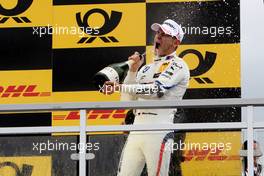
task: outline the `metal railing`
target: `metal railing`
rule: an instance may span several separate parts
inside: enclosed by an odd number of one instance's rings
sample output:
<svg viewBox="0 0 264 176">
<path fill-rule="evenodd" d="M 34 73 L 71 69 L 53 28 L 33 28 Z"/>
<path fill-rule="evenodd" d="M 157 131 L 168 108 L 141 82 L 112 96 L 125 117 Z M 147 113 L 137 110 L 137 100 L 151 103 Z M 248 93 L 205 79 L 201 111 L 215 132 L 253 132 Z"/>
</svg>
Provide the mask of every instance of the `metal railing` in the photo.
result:
<svg viewBox="0 0 264 176">
<path fill-rule="evenodd" d="M 264 128 L 264 122 L 253 123 L 253 107 L 264 106 L 264 99 L 214 99 L 192 100 L 162 101 L 142 101 L 120 102 L 106 102 L 72 103 L 61 103 L 39 104 L 26 104 L 4 105 L 0 105 L 0 112 L 9 112 L 50 111 L 73 110 L 80 110 L 80 126 L 58 127 L 16 127 L 0 128 L 0 134 L 31 134 L 75 132 L 80 133 L 80 144 L 86 144 L 86 133 L 89 132 L 137 131 L 147 131 L 178 130 L 182 130 L 227 129 L 247 129 L 248 151 L 247 150 L 248 159 L 249 173 L 253 176 L 253 130 Z M 130 125 L 120 125 L 98 126 L 86 126 L 86 110 L 99 109 L 106 109 L 135 108 L 139 109 L 172 108 L 212 108 L 215 107 L 246 107 L 247 111 L 246 115 L 248 120 L 245 122 L 235 122 L 213 123 L 188 123 L 174 124 Z M 79 154 L 79 176 L 86 176 L 86 153 L 85 149 L 80 149 Z"/>
</svg>

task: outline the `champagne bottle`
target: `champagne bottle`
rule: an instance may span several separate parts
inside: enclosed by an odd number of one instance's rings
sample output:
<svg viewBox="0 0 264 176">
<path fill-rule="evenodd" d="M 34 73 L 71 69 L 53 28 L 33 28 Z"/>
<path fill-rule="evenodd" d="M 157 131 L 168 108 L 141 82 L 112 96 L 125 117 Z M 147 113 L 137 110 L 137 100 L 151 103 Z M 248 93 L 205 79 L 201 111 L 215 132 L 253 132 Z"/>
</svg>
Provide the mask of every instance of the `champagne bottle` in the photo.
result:
<svg viewBox="0 0 264 176">
<path fill-rule="evenodd" d="M 96 73 L 93 79 L 95 86 L 99 89 L 103 86 L 106 81 L 109 81 L 117 83 L 121 83 L 124 79 L 126 76 L 129 69 L 134 62 L 133 60 L 127 60 L 129 61 L 119 63 L 115 63 L 108 66 Z M 141 60 L 143 58 L 145 54 L 140 55 Z"/>
</svg>

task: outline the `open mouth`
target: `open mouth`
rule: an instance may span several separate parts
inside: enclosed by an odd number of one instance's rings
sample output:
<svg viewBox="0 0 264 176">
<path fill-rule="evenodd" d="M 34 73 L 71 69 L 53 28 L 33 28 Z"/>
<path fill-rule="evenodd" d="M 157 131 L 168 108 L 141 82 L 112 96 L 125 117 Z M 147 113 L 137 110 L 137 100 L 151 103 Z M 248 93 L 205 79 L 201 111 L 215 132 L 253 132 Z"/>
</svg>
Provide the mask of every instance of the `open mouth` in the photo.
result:
<svg viewBox="0 0 264 176">
<path fill-rule="evenodd" d="M 160 43 L 156 42 L 155 45 L 155 49 L 158 49 L 160 47 Z"/>
</svg>

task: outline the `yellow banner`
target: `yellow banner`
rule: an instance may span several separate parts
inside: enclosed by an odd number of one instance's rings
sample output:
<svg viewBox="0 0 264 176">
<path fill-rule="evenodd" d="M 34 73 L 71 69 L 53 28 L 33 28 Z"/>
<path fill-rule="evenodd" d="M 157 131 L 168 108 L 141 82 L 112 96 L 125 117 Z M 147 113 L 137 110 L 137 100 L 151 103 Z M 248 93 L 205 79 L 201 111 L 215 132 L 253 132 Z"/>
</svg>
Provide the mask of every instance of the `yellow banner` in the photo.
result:
<svg viewBox="0 0 264 176">
<path fill-rule="evenodd" d="M 7 0 L 9 1 L 5 0 L 0 2 L 0 28 L 13 27 L 24 27 L 43 26 L 47 26 L 52 24 L 52 0 L 44 0 L 46 1 L 38 0 Z"/>
<path fill-rule="evenodd" d="M 111 101 L 119 101 L 120 95 L 119 93 L 115 93 L 111 96 L 107 96 L 103 94 L 98 91 L 62 92 L 52 92 L 52 70 L 29 70 L 25 71 L 0 71 L 0 104 L 16 104 L 37 103 L 74 102 L 88 102 Z"/>
<path fill-rule="evenodd" d="M 127 111 L 128 110 L 119 109 L 121 110 L 91 110 L 87 112 L 87 125 L 92 125 L 90 126 L 97 125 L 118 125 L 122 124 L 125 118 Z M 80 115 L 79 111 L 60 111 L 58 112 L 53 112 L 52 115 L 52 125 L 55 126 L 77 126 L 79 125 Z"/>
<path fill-rule="evenodd" d="M 183 175 L 192 176 L 190 175 L 201 176 L 207 176 L 211 175 L 218 176 L 228 176 L 241 175 L 241 161 L 239 156 L 239 152 L 241 148 L 240 139 L 240 132 L 209 132 L 207 133 L 194 132 L 186 134 L 186 138 L 184 143 L 185 145 L 185 149 L 184 153 L 185 161 L 181 165 L 183 171 Z"/>
<path fill-rule="evenodd" d="M 146 42 L 146 24 L 145 3 L 131 3 L 127 4 L 114 4 L 86 5 L 64 6 L 54 6 L 53 36 L 53 48 L 76 48 L 99 47 L 131 46 L 145 46 Z"/>
<path fill-rule="evenodd" d="M 52 159 L 51 161 L 51 156 L 36 156 L 30 157 L 26 156 L 22 156 L 20 157 L 0 157 L 0 175 L 3 176 L 12 176 L 16 175 L 31 176 L 51 176 L 51 165 Z"/>
<path fill-rule="evenodd" d="M 240 71 L 240 44 L 198 44 L 196 45 L 180 45 L 176 52 L 178 56 L 182 57 L 187 63 L 191 71 L 191 77 L 190 84 L 189 88 L 228 88 L 239 87 L 241 86 Z M 151 62 L 153 55 L 152 50 L 153 46 L 147 46 L 147 62 Z"/>
<path fill-rule="evenodd" d="M 102 125 L 119 125 L 123 124 L 128 110 L 122 109 L 118 109 L 120 110 L 93 110 L 87 111 L 87 126 Z M 80 115 L 79 111 L 54 111 L 56 112 L 52 112 L 52 126 L 79 126 L 80 124 Z M 87 133 L 90 134 L 121 134 L 124 132 L 99 132 L 97 133 Z M 53 133 L 53 135 L 75 135 L 75 133 Z"/>
</svg>

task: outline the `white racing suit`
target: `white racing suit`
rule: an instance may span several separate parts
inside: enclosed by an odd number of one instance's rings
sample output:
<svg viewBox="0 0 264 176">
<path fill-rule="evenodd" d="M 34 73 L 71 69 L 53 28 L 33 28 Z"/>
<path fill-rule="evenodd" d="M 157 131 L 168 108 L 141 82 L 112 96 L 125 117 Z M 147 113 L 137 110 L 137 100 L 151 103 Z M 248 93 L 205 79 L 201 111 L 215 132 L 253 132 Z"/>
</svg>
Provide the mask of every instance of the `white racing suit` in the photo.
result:
<svg viewBox="0 0 264 176">
<path fill-rule="evenodd" d="M 137 73 L 133 72 L 128 72 L 121 90 L 121 99 L 126 96 L 126 100 L 133 100 L 137 99 L 138 101 L 157 100 L 178 100 L 182 98 L 188 86 L 190 77 L 189 69 L 186 63 L 181 58 L 177 57 L 175 52 L 165 57 L 156 57 L 153 63 L 143 66 Z M 169 171 L 170 158 L 171 154 L 171 150 L 166 150 L 173 145 L 173 141 L 174 133 L 171 131 L 146 131 L 144 132 L 130 132 L 122 153 L 118 171 L 118 176 L 140 176 L 145 164 L 147 165 L 148 176 L 167 176 Z M 135 117 L 134 124 L 172 124 L 176 109 L 138 109 L 134 111 Z"/>
</svg>

